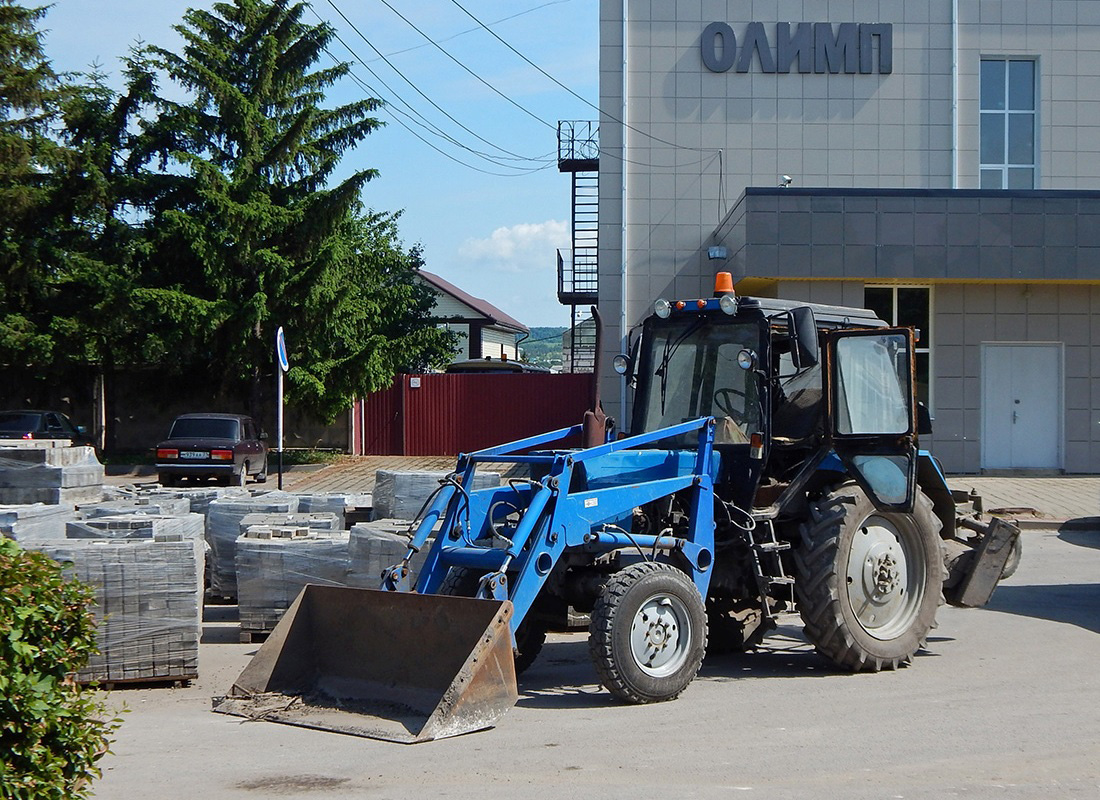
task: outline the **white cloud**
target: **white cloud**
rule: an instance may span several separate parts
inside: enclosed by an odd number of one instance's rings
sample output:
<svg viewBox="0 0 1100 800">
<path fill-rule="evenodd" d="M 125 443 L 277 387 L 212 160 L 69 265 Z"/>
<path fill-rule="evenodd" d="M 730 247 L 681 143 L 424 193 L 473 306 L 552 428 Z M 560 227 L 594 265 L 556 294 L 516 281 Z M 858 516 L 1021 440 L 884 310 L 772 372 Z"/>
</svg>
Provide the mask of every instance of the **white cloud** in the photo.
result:
<svg viewBox="0 0 1100 800">
<path fill-rule="evenodd" d="M 561 220 L 550 220 L 540 223 L 521 223 L 513 226 L 497 228 L 486 238 L 469 238 L 459 248 L 459 256 L 473 267 L 496 272 L 517 273 L 536 273 L 552 269 L 556 261 L 556 249 L 569 249 L 569 235 L 567 223 Z"/>
</svg>

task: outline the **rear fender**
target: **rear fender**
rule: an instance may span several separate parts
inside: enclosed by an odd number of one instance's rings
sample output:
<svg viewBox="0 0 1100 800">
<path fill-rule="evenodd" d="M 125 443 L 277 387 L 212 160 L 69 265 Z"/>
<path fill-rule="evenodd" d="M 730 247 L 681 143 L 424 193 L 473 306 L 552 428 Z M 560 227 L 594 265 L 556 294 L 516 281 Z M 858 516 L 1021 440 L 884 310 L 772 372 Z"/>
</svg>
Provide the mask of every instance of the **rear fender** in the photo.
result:
<svg viewBox="0 0 1100 800">
<path fill-rule="evenodd" d="M 943 539 L 953 538 L 956 533 L 956 505 L 941 466 L 928 450 L 919 450 L 918 454 L 917 473 L 917 482 L 920 490 L 932 500 L 934 514 L 942 523 L 940 534 Z"/>
</svg>

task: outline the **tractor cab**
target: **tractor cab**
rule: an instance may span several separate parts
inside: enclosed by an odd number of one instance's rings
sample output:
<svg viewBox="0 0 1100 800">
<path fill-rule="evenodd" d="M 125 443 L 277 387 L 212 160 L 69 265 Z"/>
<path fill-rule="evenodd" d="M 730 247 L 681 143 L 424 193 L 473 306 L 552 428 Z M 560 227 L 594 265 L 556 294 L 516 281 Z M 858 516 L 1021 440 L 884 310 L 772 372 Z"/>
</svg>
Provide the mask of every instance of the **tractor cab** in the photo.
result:
<svg viewBox="0 0 1100 800">
<path fill-rule="evenodd" d="M 913 331 L 888 327 L 869 310 L 736 295 L 728 273 L 719 273 L 714 298 L 656 302 L 653 314 L 645 321 L 631 364 L 635 393 L 630 435 L 637 435 L 701 417 L 714 417 L 714 450 L 721 455 L 715 490 L 722 499 L 739 507 L 774 510 L 803 496 L 806 486 L 816 480 L 835 480 L 836 471 L 854 474 L 880 507 L 905 508 L 912 502 L 916 460 L 915 390 L 912 377 Z M 660 442 L 670 449 L 691 449 L 697 439 L 686 435 Z M 830 477 L 814 476 L 824 470 Z"/>
</svg>

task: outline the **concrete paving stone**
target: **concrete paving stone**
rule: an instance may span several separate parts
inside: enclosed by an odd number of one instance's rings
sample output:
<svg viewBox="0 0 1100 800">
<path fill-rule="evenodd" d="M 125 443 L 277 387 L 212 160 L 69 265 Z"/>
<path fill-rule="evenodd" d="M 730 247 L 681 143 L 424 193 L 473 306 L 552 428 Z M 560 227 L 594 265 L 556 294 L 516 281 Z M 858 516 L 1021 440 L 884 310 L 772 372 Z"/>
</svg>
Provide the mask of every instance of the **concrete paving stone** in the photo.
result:
<svg viewBox="0 0 1100 800">
<path fill-rule="evenodd" d="M 442 484 L 443 480 L 450 474 L 449 470 L 436 471 L 422 470 L 389 470 L 379 469 L 377 473 L 376 482 L 373 492 L 374 516 L 379 519 L 415 519 Z M 472 489 L 494 488 L 500 485 L 500 473 L 492 471 L 478 471 L 473 475 Z"/>
<path fill-rule="evenodd" d="M 127 514 L 179 515 L 188 513 L 192 510 L 189 498 L 165 495 L 155 496 L 150 495 L 130 499 L 107 501 L 99 504 L 89 505 L 83 505 L 80 510 L 84 518 L 92 518 L 102 516 L 113 516 Z"/>
<path fill-rule="evenodd" d="M 87 446 L 69 446 L 68 441 L 63 439 L 64 446 L 55 446 L 56 440 L 34 440 L 23 445 L 11 446 L 12 440 L 1 440 L 0 445 L 0 466 L 29 465 L 35 464 L 58 467 L 64 467 L 88 464 L 98 464 L 94 448 Z"/>
<path fill-rule="evenodd" d="M 94 588 L 95 600 L 92 610 L 97 619 L 97 643 L 99 651 L 76 676 L 77 681 L 187 678 L 196 674 L 201 613 L 201 565 L 195 541 L 159 542 L 151 540 L 96 540 L 82 539 L 38 544 L 34 546 L 66 565 L 67 572 L 90 584 Z M 186 646 L 179 668 L 154 662 L 154 645 L 157 641 L 180 642 Z"/>
<path fill-rule="evenodd" d="M 1006 515 L 1026 520 L 1055 522 L 1100 517 L 1100 477 L 1087 476 L 1035 477 L 1000 477 L 963 475 L 948 477 L 949 486 L 958 489 L 974 489 L 982 496 L 984 509 L 989 512 L 999 509 L 1031 509 L 1033 513 L 1010 513 Z"/>
<path fill-rule="evenodd" d="M 53 505 L 61 504 L 68 505 L 76 505 L 101 502 L 103 495 L 103 486 L 98 484 L 92 486 L 52 488 L 33 488 L 29 487 L 15 488 L 0 488 L 0 505 L 28 505 L 38 503 Z"/>
<path fill-rule="evenodd" d="M 76 512 L 73 506 L 61 504 L 45 504 L 40 503 L 27 505 L 0 505 L 0 535 L 22 542 L 38 540 L 64 539 L 66 523 L 76 518 Z"/>
</svg>

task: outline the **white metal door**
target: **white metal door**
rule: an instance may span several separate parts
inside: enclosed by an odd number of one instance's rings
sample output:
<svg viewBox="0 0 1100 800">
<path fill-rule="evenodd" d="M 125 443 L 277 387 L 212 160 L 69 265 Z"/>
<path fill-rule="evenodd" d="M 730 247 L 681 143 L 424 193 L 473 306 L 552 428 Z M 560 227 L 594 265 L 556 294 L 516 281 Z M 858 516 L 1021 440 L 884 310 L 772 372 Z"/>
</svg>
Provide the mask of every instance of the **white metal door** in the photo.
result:
<svg viewBox="0 0 1100 800">
<path fill-rule="evenodd" d="M 1063 382 L 1062 377 L 1062 347 L 1060 343 L 984 343 L 982 350 L 982 467 L 989 469 L 1021 468 L 1058 469 L 1062 464 L 1061 447 Z"/>
</svg>

